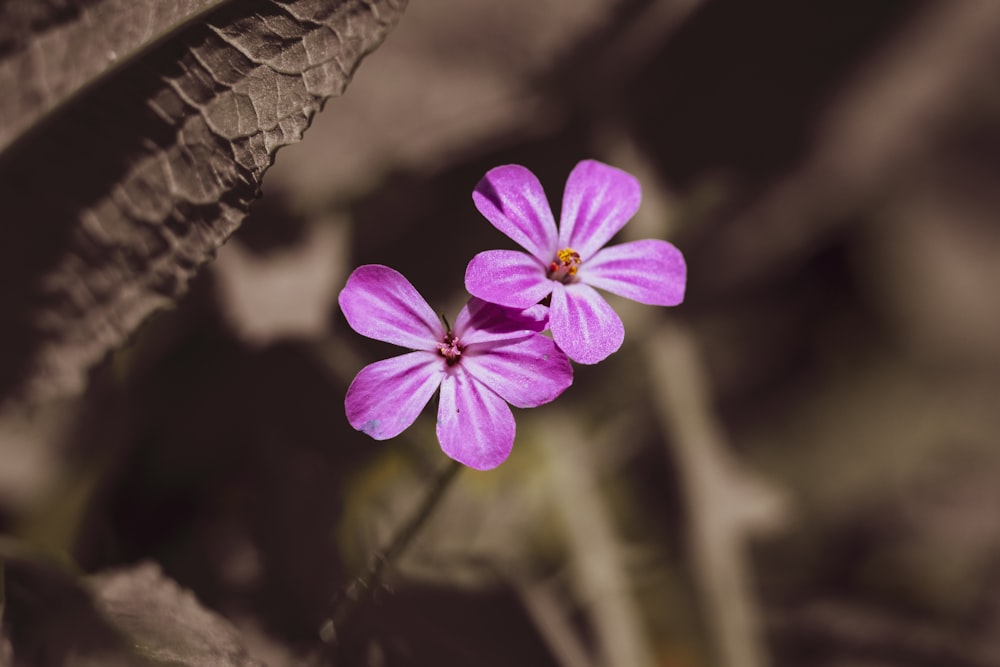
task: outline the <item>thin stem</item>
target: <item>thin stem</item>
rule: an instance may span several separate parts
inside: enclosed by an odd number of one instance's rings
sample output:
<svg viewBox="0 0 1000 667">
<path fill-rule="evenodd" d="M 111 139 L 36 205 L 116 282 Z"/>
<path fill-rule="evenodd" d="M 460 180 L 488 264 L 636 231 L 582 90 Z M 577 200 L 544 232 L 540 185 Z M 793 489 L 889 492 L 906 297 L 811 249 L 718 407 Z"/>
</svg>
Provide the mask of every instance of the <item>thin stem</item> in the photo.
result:
<svg viewBox="0 0 1000 667">
<path fill-rule="evenodd" d="M 373 556 L 366 572 L 352 581 L 336 608 L 332 618 L 327 620 L 320 629 L 320 636 L 324 641 L 335 642 L 338 634 L 345 628 L 381 586 L 388 570 L 403 553 L 430 517 L 457 474 L 465 466 L 452 460 L 436 477 L 414 514 L 402 525 L 387 548 Z"/>
</svg>

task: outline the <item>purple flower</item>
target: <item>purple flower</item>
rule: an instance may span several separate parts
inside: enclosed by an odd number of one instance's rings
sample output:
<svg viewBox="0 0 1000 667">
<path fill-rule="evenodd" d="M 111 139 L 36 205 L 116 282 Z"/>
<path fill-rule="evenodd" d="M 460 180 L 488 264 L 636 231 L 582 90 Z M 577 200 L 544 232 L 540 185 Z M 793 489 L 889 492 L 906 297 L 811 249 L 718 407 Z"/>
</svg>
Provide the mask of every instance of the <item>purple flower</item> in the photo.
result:
<svg viewBox="0 0 1000 667">
<path fill-rule="evenodd" d="M 625 172 L 593 160 L 580 161 L 569 175 L 565 188 L 558 231 L 541 184 L 531 171 L 520 165 L 505 165 L 490 170 L 474 189 L 473 200 L 479 211 L 497 228 L 528 251 L 495 250 L 478 253 L 468 265 L 464 284 L 471 294 L 489 302 L 513 308 L 526 308 L 551 294 L 549 317 L 552 337 L 573 361 L 593 365 L 617 350 L 625 339 L 621 319 L 594 287 L 646 304 L 672 306 L 683 301 L 687 271 L 681 252 L 667 241 L 650 239 L 603 247 L 638 210 L 642 194 L 637 180 Z"/>
<path fill-rule="evenodd" d="M 368 365 L 360 371 L 348 389 L 345 401 L 347 418 L 352 426 L 378 440 L 393 438 L 412 424 L 437 389 L 441 388 L 436 431 L 443 451 L 450 457 L 470 467 L 482 470 L 497 467 L 510 454 L 515 434 L 515 422 L 508 403 L 520 408 L 535 407 L 553 400 L 572 383 L 572 366 L 563 352 L 549 338 L 538 333 L 547 327 L 547 309 L 543 306 L 513 310 L 473 298 L 461 309 L 452 329 L 447 330 L 424 299 L 400 273 L 383 265 L 365 265 L 353 271 L 339 297 L 339 304 L 350 326 L 361 335 L 415 350 L 408 353 Z"/>
</svg>

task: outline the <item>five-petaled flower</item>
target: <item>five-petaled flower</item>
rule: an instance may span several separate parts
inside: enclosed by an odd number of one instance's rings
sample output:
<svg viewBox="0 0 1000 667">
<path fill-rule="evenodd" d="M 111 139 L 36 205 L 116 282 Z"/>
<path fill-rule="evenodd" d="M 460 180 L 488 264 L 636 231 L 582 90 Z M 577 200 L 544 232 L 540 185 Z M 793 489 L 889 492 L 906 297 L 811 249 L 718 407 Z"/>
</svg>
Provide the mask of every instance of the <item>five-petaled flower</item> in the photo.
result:
<svg viewBox="0 0 1000 667">
<path fill-rule="evenodd" d="M 347 417 L 352 426 L 378 440 L 393 438 L 411 425 L 439 387 L 440 393 L 436 433 L 446 455 L 472 468 L 483 470 L 496 467 L 509 456 L 515 435 L 515 422 L 508 403 L 520 408 L 535 407 L 553 400 L 572 383 L 572 366 L 564 353 L 547 337 L 539 333 L 547 327 L 547 308 L 539 305 L 524 309 L 510 309 L 473 298 L 460 311 L 452 329 L 447 328 L 417 291 L 399 272 L 381 265 L 364 265 L 353 271 L 339 297 L 339 304 L 350 326 L 361 335 L 415 350 L 362 368 L 349 387 L 345 401 Z"/>
<path fill-rule="evenodd" d="M 528 251 L 492 250 L 476 254 L 467 267 L 465 283 L 470 294 L 489 302 L 513 308 L 526 308 L 551 295 L 549 321 L 554 341 L 572 360 L 586 364 L 598 363 L 619 348 L 625 336 L 621 319 L 594 287 L 646 304 L 672 306 L 683 301 L 687 271 L 681 252 L 666 240 L 650 239 L 603 247 L 637 212 L 642 197 L 638 180 L 625 172 L 593 160 L 578 163 L 567 178 L 558 230 L 541 184 L 531 171 L 519 165 L 505 165 L 490 170 L 474 189 L 473 198 L 477 209 L 497 228 Z"/>
</svg>

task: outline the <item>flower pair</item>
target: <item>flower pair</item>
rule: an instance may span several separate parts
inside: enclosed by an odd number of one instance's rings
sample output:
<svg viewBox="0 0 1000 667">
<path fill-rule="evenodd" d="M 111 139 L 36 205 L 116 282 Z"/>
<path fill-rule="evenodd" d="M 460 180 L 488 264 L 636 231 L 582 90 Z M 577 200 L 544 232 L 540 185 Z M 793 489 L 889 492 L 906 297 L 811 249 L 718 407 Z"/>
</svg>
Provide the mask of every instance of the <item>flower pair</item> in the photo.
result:
<svg viewBox="0 0 1000 667">
<path fill-rule="evenodd" d="M 594 287 L 650 305 L 676 305 L 683 300 L 686 277 L 684 258 L 674 246 L 662 240 L 645 240 L 603 247 L 637 211 L 641 198 L 638 180 L 621 170 L 590 160 L 579 163 L 568 176 L 558 230 L 542 186 L 532 172 L 516 164 L 492 168 L 474 189 L 473 198 L 477 209 L 497 228 L 528 251 L 494 250 L 477 254 L 468 265 L 464 284 L 473 296 L 456 319 L 454 328 L 447 328 L 410 283 L 399 273 L 385 266 L 367 265 L 354 270 L 338 300 L 350 326 L 360 334 L 415 351 L 366 366 L 350 385 L 345 402 L 350 424 L 378 440 L 394 437 L 410 425 L 439 388 L 437 436 L 448 456 L 475 469 L 490 469 L 504 462 L 512 447 L 516 427 L 508 405 L 532 408 L 555 399 L 573 382 L 569 359 L 586 364 L 598 363 L 620 347 L 625 336 L 622 321 Z M 549 307 L 538 303 L 549 296 Z M 550 328 L 552 339 L 540 333 Z"/>
</svg>

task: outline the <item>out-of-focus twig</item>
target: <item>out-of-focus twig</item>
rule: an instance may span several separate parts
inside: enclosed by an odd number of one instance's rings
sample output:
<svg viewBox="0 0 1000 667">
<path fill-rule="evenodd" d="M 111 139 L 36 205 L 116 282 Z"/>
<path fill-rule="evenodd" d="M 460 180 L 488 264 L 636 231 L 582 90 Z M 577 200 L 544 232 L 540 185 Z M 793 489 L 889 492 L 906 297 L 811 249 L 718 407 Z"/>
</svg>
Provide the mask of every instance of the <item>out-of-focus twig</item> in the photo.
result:
<svg viewBox="0 0 1000 667">
<path fill-rule="evenodd" d="M 631 586 L 621 547 L 599 487 L 599 473 L 590 452 L 595 446 L 591 436 L 569 415 L 552 410 L 537 435 L 547 458 L 554 489 L 554 504 L 566 528 L 570 562 L 583 599 L 583 604 L 596 634 L 601 666 L 651 667 L 654 663 L 649 643 L 642 631 L 644 623 L 630 590 Z"/>
<path fill-rule="evenodd" d="M 513 578 L 512 582 L 526 610 L 557 660 L 562 667 L 594 667 L 594 663 L 588 654 L 582 640 L 574 629 L 569 617 L 569 611 L 561 600 L 545 582 L 533 581 L 523 581 Z"/>
<path fill-rule="evenodd" d="M 589 67 L 589 76 L 601 82 L 601 90 L 607 84 L 623 86 L 655 56 L 658 51 L 685 22 L 695 10 L 703 4 L 705 0 L 653 0 L 640 9 L 622 28 L 604 51 L 596 56 L 594 67 Z M 604 94 L 599 102 L 613 102 L 617 96 Z"/>
<path fill-rule="evenodd" d="M 835 225 L 850 220 L 857 207 L 886 190 L 933 156 L 942 136 L 979 87 L 992 85 L 1000 52 L 1000 2 L 929 2 L 845 87 L 818 124 L 813 148 L 802 164 L 724 226 L 722 239 L 703 263 L 718 268 L 702 279 L 721 288 L 737 285 L 783 264 L 781 260 L 804 254 L 830 236 Z"/>
<path fill-rule="evenodd" d="M 865 656 L 878 656 L 878 661 L 889 661 L 894 664 L 931 665 L 946 665 L 950 667 L 994 667 L 1000 663 L 1000 643 L 995 638 L 984 641 L 975 637 L 960 637 L 940 625 L 901 615 L 894 615 L 884 610 L 838 600 L 820 600 L 781 614 L 774 614 L 769 617 L 769 627 L 779 636 L 792 638 L 796 645 L 813 646 L 816 653 L 834 659 L 839 652 L 860 661 Z"/>
<path fill-rule="evenodd" d="M 677 326 L 664 325 L 645 339 L 645 352 L 649 361 L 651 385 L 661 421 L 679 469 L 682 489 L 690 515 L 690 545 L 692 564 L 704 604 L 706 621 L 721 667 L 762 667 L 768 663 L 767 653 L 759 635 L 760 617 L 744 551 L 747 538 L 755 533 L 776 527 L 784 516 L 782 497 L 739 465 L 728 450 L 726 438 L 713 414 L 708 386 L 703 374 L 696 343 L 686 331 Z"/>
</svg>

